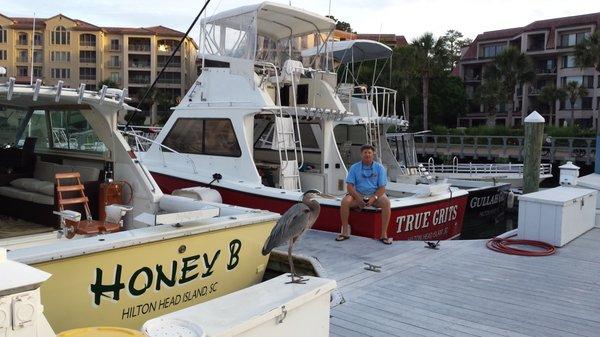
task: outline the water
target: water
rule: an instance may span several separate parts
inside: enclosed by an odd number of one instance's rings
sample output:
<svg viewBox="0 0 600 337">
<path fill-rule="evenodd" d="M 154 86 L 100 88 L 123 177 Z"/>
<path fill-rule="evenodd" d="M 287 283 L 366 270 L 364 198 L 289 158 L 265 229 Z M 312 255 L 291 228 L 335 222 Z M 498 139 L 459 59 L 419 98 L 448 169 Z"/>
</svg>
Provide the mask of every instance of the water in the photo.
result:
<svg viewBox="0 0 600 337">
<path fill-rule="evenodd" d="M 518 223 L 518 215 L 516 210 L 512 210 L 506 212 L 495 218 L 476 222 L 472 222 L 466 221 L 463 226 L 463 231 L 460 238 L 465 240 L 482 239 L 489 239 L 516 228 Z"/>
</svg>

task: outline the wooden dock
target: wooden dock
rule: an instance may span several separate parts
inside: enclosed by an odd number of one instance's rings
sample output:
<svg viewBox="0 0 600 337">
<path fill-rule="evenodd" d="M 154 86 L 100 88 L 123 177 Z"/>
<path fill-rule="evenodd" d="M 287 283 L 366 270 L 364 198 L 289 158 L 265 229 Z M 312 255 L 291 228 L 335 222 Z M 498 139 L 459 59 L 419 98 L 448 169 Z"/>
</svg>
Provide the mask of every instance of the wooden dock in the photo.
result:
<svg viewBox="0 0 600 337">
<path fill-rule="evenodd" d="M 343 242 L 334 242 L 335 234 L 311 230 L 299 242 L 295 253 L 316 258 L 323 265 L 326 277 L 335 279 L 345 302 L 331 308 L 330 336 L 561 336 L 600 336 L 600 229 L 595 228 L 558 250 L 557 254 L 547 257 L 524 257 L 501 254 L 486 249 L 484 240 L 442 242 L 439 250 L 426 249 L 423 242 L 395 242 L 390 247 L 371 239 L 355 237 Z M 382 266 L 380 272 L 364 270 L 364 262 Z M 282 252 L 288 247 L 279 247 Z"/>
</svg>

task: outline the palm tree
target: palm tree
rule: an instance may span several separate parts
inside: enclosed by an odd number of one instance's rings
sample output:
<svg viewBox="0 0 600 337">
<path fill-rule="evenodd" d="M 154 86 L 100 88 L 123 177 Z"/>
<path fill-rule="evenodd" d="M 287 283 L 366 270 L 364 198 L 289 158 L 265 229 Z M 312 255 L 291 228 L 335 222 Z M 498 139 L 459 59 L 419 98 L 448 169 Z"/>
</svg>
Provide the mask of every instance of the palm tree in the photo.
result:
<svg viewBox="0 0 600 337">
<path fill-rule="evenodd" d="M 596 71 L 600 72 L 600 31 L 596 30 L 592 35 L 587 38 L 581 43 L 577 44 L 575 48 L 575 59 L 576 63 L 580 68 L 589 67 L 594 67 Z"/>
<path fill-rule="evenodd" d="M 514 106 L 514 101 L 515 87 L 518 85 L 522 87 L 525 83 L 530 82 L 535 78 L 535 73 L 533 63 L 530 57 L 524 54 L 517 48 L 510 46 L 495 57 L 492 65 L 495 69 L 497 74 L 501 80 L 502 86 L 506 101 L 510 103 Z M 511 124 L 513 107 L 511 107 L 507 109 L 508 111 L 508 119 Z"/>
<path fill-rule="evenodd" d="M 410 97 L 415 95 L 418 92 L 415 84 L 415 78 L 418 74 L 416 68 L 416 55 L 415 48 L 410 45 L 399 47 L 400 48 L 395 48 L 393 58 L 396 65 L 393 70 L 392 75 L 392 80 L 397 80 L 397 83 L 391 83 L 391 87 L 398 88 L 399 93 L 404 94 L 404 100 L 403 104 L 404 112 L 404 116 L 408 121 L 410 117 Z"/>
<path fill-rule="evenodd" d="M 422 83 L 423 109 L 423 128 L 428 130 L 428 109 L 429 87 L 429 80 L 444 71 L 448 71 L 450 58 L 445 47 L 445 42 L 443 38 L 435 39 L 432 33 L 426 33 L 412 42 L 412 45 L 415 49 L 415 54 L 416 68 L 421 77 Z"/>
<path fill-rule="evenodd" d="M 479 104 L 483 105 L 484 109 L 487 113 L 487 126 L 493 126 L 495 122 L 496 110 L 497 105 L 503 100 L 504 94 L 502 90 L 502 84 L 500 80 L 491 76 L 489 76 L 476 90 L 473 97 L 474 101 Z"/>
<path fill-rule="evenodd" d="M 570 125 L 574 127 L 574 118 L 575 104 L 578 99 L 586 96 L 588 92 L 587 89 L 580 84 L 576 81 L 571 81 L 566 84 L 565 89 L 569 100 L 571 105 L 571 110 Z"/>
<path fill-rule="evenodd" d="M 98 83 L 98 88 L 100 88 L 104 85 L 105 85 L 109 88 L 118 88 L 118 84 L 116 82 L 109 78 L 103 80 Z"/>
<path fill-rule="evenodd" d="M 558 88 L 554 85 L 547 85 L 542 88 L 539 98 L 541 102 L 548 104 L 549 108 L 549 125 L 553 125 L 553 117 L 555 109 L 556 103 L 558 101 L 563 101 L 567 96 L 567 92 L 562 88 Z"/>
</svg>

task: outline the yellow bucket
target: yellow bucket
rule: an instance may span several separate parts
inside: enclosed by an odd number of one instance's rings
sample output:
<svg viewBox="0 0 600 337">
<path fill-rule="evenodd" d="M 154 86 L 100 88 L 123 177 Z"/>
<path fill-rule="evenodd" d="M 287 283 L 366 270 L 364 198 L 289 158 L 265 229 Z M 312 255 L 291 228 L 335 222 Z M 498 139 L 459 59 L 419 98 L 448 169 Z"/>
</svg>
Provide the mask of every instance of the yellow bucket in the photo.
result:
<svg viewBox="0 0 600 337">
<path fill-rule="evenodd" d="M 60 333 L 57 337 L 146 337 L 148 336 L 138 331 L 124 328 L 114 327 L 90 327 L 88 328 L 84 328 L 76 329 L 65 331 Z"/>
</svg>

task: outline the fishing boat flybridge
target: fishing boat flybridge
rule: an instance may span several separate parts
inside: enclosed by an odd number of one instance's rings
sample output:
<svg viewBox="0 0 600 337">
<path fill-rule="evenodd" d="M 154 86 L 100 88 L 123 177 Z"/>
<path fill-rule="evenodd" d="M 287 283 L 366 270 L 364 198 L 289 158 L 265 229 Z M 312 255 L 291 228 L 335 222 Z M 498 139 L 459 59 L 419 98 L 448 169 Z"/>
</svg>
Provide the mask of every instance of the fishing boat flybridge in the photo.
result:
<svg viewBox="0 0 600 337">
<path fill-rule="evenodd" d="M 313 228 L 338 232 L 340 227 L 339 206 L 345 191 L 346 165 L 338 149 L 334 129 L 336 122 L 352 115 L 336 94 L 337 76 L 332 70 L 333 59 L 326 43 L 336 25 L 331 19 L 303 10 L 280 4 L 266 2 L 242 7 L 217 14 L 202 21 L 202 72 L 147 151 L 138 155 L 163 190 L 167 193 L 192 186 L 209 186 L 219 191 L 226 203 L 284 212 L 299 200 L 303 190 L 318 189 L 330 197 L 319 198 L 321 213 Z M 397 240 L 449 239 L 460 235 L 468 192 L 453 188 L 448 184 L 398 184 L 387 188 L 392 205 L 392 217 L 387 234 Z M 381 212 L 373 207 L 353 212 L 350 216 L 353 234 L 379 238 L 381 229 Z M 308 40 L 325 52 L 307 60 L 300 54 Z"/>
<path fill-rule="evenodd" d="M 163 194 L 150 174 L 140 163 L 116 126 L 118 114 L 133 109 L 126 104 L 123 91 L 103 88 L 100 92 L 87 91 L 83 85 L 77 89 L 64 88 L 61 81 L 55 87 L 41 86 L 41 79 L 33 85 L 16 85 L 13 77 L 0 86 L 0 187 L 0 246 L 8 249 L 10 259 L 31 265 L 53 275 L 42 287 L 42 297 L 49 321 L 56 331 L 89 326 L 117 326 L 137 329 L 148 319 L 250 286 L 261 281 L 269 257 L 262 255 L 262 247 L 279 215 L 266 211 L 260 211 L 180 196 Z M 210 190 L 195 190 L 199 195 L 210 196 Z M 68 209 L 73 204 L 82 204 L 80 208 Z"/>
<path fill-rule="evenodd" d="M 391 48 L 379 42 L 370 40 L 328 41 L 328 46 L 337 67 L 337 72 L 341 74 L 336 90 L 337 95 L 351 115 L 335 121 L 334 133 L 342 159 L 347 166 L 360 160 L 360 148 L 362 144 L 370 144 L 377 148 L 378 159 L 387 169 L 390 190 L 395 190 L 399 184 L 436 184 L 442 180 L 452 186 L 468 191 L 469 195 L 465 213 L 465 226 L 480 228 L 488 225 L 499 215 L 505 211 L 509 194 L 510 184 L 496 181 L 480 181 L 446 178 L 441 179 L 428 171 L 429 166 L 420 165 L 417 160 L 414 138 L 415 133 L 407 132 L 409 122 L 396 113 L 397 101 L 397 91 L 390 88 L 376 85 L 387 64 L 391 66 L 393 53 Z M 358 74 L 364 62 L 369 62 L 373 73 L 372 85 L 367 86 L 358 82 Z M 316 47 L 302 51 L 303 57 L 312 58 L 325 52 Z"/>
</svg>

